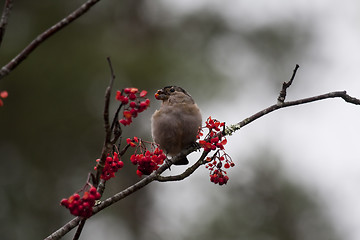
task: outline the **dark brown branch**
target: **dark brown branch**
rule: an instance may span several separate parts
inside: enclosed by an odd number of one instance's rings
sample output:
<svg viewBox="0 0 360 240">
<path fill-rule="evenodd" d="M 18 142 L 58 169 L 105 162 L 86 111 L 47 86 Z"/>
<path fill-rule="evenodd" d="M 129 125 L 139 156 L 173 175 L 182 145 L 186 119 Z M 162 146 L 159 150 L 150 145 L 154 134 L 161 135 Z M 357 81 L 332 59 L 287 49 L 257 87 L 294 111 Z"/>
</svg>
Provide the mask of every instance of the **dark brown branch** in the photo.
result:
<svg viewBox="0 0 360 240">
<path fill-rule="evenodd" d="M 251 116 L 236 124 L 230 126 L 226 128 L 225 133 L 227 135 L 231 135 L 242 127 L 267 114 L 276 110 L 287 107 L 299 105 L 303 104 L 317 101 L 332 98 L 341 98 L 345 100 L 345 101 L 356 105 L 360 105 L 360 99 L 355 98 L 350 96 L 345 92 L 347 91 L 338 91 L 336 92 L 332 92 L 312 97 L 302 99 L 298 100 L 275 104 Z"/>
<path fill-rule="evenodd" d="M 76 217 L 70 221 L 62 227 L 56 231 L 46 238 L 43 240 L 57 240 L 64 236 L 66 234 L 79 224 L 79 223 L 81 220 L 81 218 L 80 217 Z"/>
<path fill-rule="evenodd" d="M 114 116 L 111 126 L 111 130 L 112 130 L 117 127 L 119 126 L 119 115 L 120 111 L 123 106 L 123 102 L 122 104 L 121 102 L 114 115 Z"/>
<path fill-rule="evenodd" d="M 159 181 L 160 182 L 175 181 L 179 181 L 184 179 L 191 175 L 196 170 L 202 165 L 204 164 L 204 160 L 207 155 L 210 152 L 205 151 L 204 150 L 202 155 L 197 162 L 190 167 L 185 170 L 182 174 L 171 176 L 162 176 L 158 175 L 155 180 Z"/>
<path fill-rule="evenodd" d="M 0 46 L 1 44 L 6 30 L 7 22 L 8 24 L 8 19 L 10 14 L 13 3 L 13 0 L 6 0 L 5 3 L 1 18 L 0 23 Z"/>
<path fill-rule="evenodd" d="M 297 63 L 293 71 L 293 73 L 289 81 L 288 82 L 284 82 L 282 86 L 282 88 L 279 95 L 278 100 L 279 103 L 283 103 L 285 101 L 287 88 L 289 88 L 291 85 L 296 75 L 297 71 L 299 67 L 299 66 Z"/>
<path fill-rule="evenodd" d="M 115 77 L 110 58 L 108 56 L 107 60 L 109 65 L 111 76 L 109 84 L 105 92 L 105 101 L 103 117 L 104 119 L 105 137 L 104 144 L 102 150 L 101 157 L 100 155 L 100 160 L 97 165 L 96 168 L 97 169 L 95 181 L 97 182 L 93 183 L 97 186 L 100 180 L 100 176 L 104 167 L 105 162 L 108 155 L 112 149 L 114 144 L 117 140 L 120 135 L 115 139 L 111 140 L 112 132 L 112 131 L 110 127 L 109 118 L 109 110 L 111 91 Z"/>
<path fill-rule="evenodd" d="M 73 240 L 78 240 L 80 236 L 84 226 L 86 222 L 86 219 L 82 219 L 79 224 L 76 232 L 73 238 Z"/>
<path fill-rule="evenodd" d="M 111 91 L 115 77 L 111 61 L 109 57 L 107 59 L 109 65 L 111 76 L 109 85 L 106 90 L 105 94 L 105 98 L 104 117 L 104 124 L 106 136 L 106 138 L 105 136 L 106 142 L 110 142 L 112 133 L 111 131 L 109 119 L 109 107 L 110 101 Z"/>
<path fill-rule="evenodd" d="M 53 35 L 87 12 L 93 5 L 94 5 L 101 0 L 89 0 L 77 9 L 66 17 L 48 29 L 39 35 L 27 46 L 14 58 L 8 63 L 0 69 L 0 80 L 7 75 L 13 70 L 33 52 L 40 44 Z"/>
</svg>

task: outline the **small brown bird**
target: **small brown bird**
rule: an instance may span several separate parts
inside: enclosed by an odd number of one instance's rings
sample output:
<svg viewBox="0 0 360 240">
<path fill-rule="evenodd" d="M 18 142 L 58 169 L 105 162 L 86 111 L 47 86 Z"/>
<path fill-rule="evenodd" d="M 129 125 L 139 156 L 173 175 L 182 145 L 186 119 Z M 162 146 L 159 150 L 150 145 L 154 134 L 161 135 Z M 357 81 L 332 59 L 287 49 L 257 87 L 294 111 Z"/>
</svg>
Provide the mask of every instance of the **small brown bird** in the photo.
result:
<svg viewBox="0 0 360 240">
<path fill-rule="evenodd" d="M 155 143 L 159 144 L 161 149 L 163 149 L 168 155 L 172 156 L 176 155 L 196 141 L 196 137 L 198 133 L 199 127 L 201 127 L 202 121 L 200 110 L 190 95 L 185 90 L 180 87 L 174 86 L 168 86 L 158 90 L 154 97 L 158 100 L 162 100 L 162 104 L 159 110 L 156 110 L 152 117 L 152 136 Z M 184 158 L 179 159 L 174 165 L 185 165 L 189 163 L 185 155 Z"/>
</svg>

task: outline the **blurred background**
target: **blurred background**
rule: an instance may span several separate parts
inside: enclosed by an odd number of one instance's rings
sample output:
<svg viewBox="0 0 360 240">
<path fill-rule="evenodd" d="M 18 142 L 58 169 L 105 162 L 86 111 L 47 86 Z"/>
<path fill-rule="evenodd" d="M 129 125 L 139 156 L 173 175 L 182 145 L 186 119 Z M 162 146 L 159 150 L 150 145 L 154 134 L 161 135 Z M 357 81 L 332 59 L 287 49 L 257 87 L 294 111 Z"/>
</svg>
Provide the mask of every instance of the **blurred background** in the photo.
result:
<svg viewBox="0 0 360 240">
<path fill-rule="evenodd" d="M 160 0 L 101 1 L 82 17 L 46 41 L 17 68 L 4 79 L 0 80 L 0 89 L 9 91 L 9 95 L 0 111 L 0 231 L 2 239 L 43 239 L 72 218 L 67 210 L 59 205 L 60 200 L 81 189 L 101 152 L 104 134 L 102 117 L 104 92 L 110 78 L 106 57 L 111 57 L 116 76 L 115 89 L 134 87 L 148 90 L 152 106 L 124 130 L 124 138 L 136 136 L 150 140 L 150 116 L 160 104 L 152 96 L 156 90 L 166 85 L 180 85 L 194 97 L 202 111 L 204 122 L 208 116 L 233 124 L 275 103 L 282 83 L 289 79 L 296 64 L 301 65 L 294 83 L 288 91 L 287 101 L 344 89 L 354 97 L 360 97 L 359 67 L 360 63 L 360 2 L 355 0 L 337 1 L 315 0 L 311 1 L 246 1 L 184 0 L 180 1 Z M 218 186 L 210 182 L 208 169 L 201 168 L 183 182 L 153 183 L 87 221 L 81 239 L 122 239 L 126 240 L 185 239 L 309 240 L 360 239 L 360 150 L 358 146 L 360 112 L 359 107 L 345 103 L 339 98 L 280 110 L 255 121 L 228 138 L 226 148 L 236 165 L 228 173 L 230 180 L 226 186 Z M 0 65 L 4 65 L 39 34 L 77 8 L 84 1 L 32 1 L 16 0 L 11 13 L 6 34 L 0 50 Z M 125 167 L 107 185 L 105 197 L 110 196 L 139 180 L 127 156 L 124 157 Z M 180 173 L 185 167 L 173 167 L 170 174 Z M 193 153 L 190 157 L 194 162 L 201 154 Z M 73 239 L 73 231 L 63 239 Z M 113 113 L 116 105 L 114 101 L 111 107 Z"/>
</svg>

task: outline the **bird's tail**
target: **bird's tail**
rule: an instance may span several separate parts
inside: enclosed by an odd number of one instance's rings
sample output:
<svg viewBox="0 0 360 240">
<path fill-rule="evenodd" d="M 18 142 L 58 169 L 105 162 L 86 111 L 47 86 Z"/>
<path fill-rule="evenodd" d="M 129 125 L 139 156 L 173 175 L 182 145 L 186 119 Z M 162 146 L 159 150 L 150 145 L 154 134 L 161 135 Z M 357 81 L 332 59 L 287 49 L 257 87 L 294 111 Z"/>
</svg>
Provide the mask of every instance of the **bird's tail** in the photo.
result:
<svg viewBox="0 0 360 240">
<path fill-rule="evenodd" d="M 183 157 L 179 159 L 175 162 L 174 161 L 174 165 L 187 165 L 189 162 L 186 156 Z"/>
</svg>

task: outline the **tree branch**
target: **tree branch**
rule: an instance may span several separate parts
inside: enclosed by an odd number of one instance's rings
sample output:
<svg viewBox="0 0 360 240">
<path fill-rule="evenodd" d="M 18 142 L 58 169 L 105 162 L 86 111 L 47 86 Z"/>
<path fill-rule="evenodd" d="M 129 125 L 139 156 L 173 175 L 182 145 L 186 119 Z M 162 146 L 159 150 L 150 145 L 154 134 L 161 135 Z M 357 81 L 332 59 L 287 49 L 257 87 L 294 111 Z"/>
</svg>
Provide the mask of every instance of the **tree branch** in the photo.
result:
<svg viewBox="0 0 360 240">
<path fill-rule="evenodd" d="M 267 114 L 276 110 L 287 107 L 299 105 L 322 100 L 332 98 L 341 98 L 345 100 L 346 102 L 351 103 L 356 105 L 360 105 L 360 99 L 355 98 L 350 96 L 345 92 L 347 91 L 335 91 L 337 92 L 332 92 L 312 97 L 302 99 L 298 100 L 280 103 L 273 105 L 261 111 L 260 111 L 253 115 L 236 124 L 235 124 L 228 126 L 225 130 L 225 135 L 231 135 L 242 127 Z"/>
<path fill-rule="evenodd" d="M 80 217 L 76 217 L 70 221 L 62 227 L 60 228 L 56 231 L 44 239 L 45 240 L 55 240 L 59 239 L 69 232 L 70 231 L 75 227 L 78 225 L 82 218 Z"/>
<path fill-rule="evenodd" d="M 202 165 L 204 164 L 204 160 L 207 155 L 210 152 L 204 150 L 201 156 L 197 162 L 190 167 L 185 170 L 182 174 L 171 176 L 163 176 L 157 175 L 156 180 L 160 182 L 175 181 L 179 181 L 184 179 L 191 175 L 196 170 Z"/>
<path fill-rule="evenodd" d="M 53 35 L 87 12 L 93 5 L 94 5 L 101 0 L 89 0 L 77 9 L 66 17 L 48 29 L 39 35 L 27 46 L 14 58 L 8 63 L 0 69 L 0 80 L 7 75 L 13 70 L 33 52 L 40 44 Z M 7 0 L 10 2 L 13 0 Z"/>
<path fill-rule="evenodd" d="M 100 176 L 104 167 L 105 162 L 106 158 L 113 147 L 113 145 L 118 139 L 121 134 L 121 131 L 116 131 L 117 133 L 114 137 L 113 141 L 111 138 L 112 134 L 112 129 L 110 128 L 109 117 L 109 110 L 111 91 L 115 77 L 110 58 L 108 57 L 107 59 L 109 66 L 111 74 L 110 82 L 105 92 L 105 101 L 103 117 L 104 117 L 105 138 L 100 159 L 96 167 L 97 170 L 95 180 L 95 184 L 97 187 L 100 180 Z"/>
<path fill-rule="evenodd" d="M 11 9 L 13 5 L 13 0 L 6 0 L 5 3 L 1 18 L 0 23 L 0 47 L 2 42 L 5 33 L 8 20 L 11 10 Z"/>
<path fill-rule="evenodd" d="M 79 239 L 82 232 L 84 226 L 86 222 L 86 219 L 82 219 L 79 224 L 76 232 L 73 238 L 73 240 L 77 240 Z"/>
</svg>

